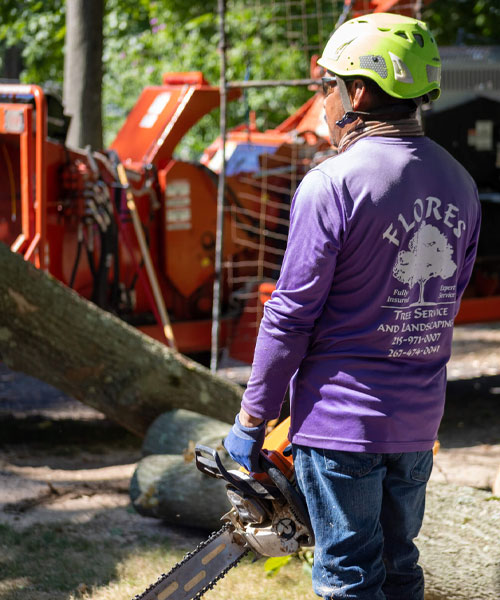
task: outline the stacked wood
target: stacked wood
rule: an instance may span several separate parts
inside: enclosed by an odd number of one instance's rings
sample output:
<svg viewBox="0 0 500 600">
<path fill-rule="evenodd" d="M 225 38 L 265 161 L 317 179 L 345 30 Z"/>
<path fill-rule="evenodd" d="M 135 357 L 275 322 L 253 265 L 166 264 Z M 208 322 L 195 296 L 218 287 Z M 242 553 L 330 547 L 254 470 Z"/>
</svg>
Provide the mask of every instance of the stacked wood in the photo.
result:
<svg viewBox="0 0 500 600">
<path fill-rule="evenodd" d="M 196 467 L 194 460 L 194 448 L 197 443 L 201 443 L 217 450 L 226 468 L 233 469 L 239 467 L 230 459 L 221 442 L 229 431 L 231 425 L 185 410 L 168 411 L 156 419 L 147 432 L 143 445 L 144 458 L 139 462 L 130 483 L 130 496 L 134 507 L 141 515 L 159 518 L 168 523 L 214 530 L 221 526 L 220 517 L 230 508 L 225 489 L 225 483 L 202 474 Z"/>
</svg>

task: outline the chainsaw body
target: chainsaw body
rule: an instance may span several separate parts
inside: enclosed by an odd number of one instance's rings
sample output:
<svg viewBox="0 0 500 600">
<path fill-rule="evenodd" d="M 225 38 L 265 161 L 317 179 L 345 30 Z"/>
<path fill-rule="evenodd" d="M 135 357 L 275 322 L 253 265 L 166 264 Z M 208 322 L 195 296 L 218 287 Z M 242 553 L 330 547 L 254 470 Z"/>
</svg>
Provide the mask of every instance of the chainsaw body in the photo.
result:
<svg viewBox="0 0 500 600">
<path fill-rule="evenodd" d="M 216 451 L 198 444 L 195 451 L 196 463 L 198 469 L 209 476 L 225 480 L 228 498 L 233 508 L 221 519 L 232 523 L 236 534 L 240 534 L 254 552 L 262 556 L 283 556 L 295 553 L 303 546 L 314 546 L 314 537 L 304 500 L 296 488 L 291 447 L 287 438 L 289 418 L 277 426 L 266 438 L 260 458 L 260 464 L 263 472 L 252 474 L 243 469 L 226 471 Z"/>
<path fill-rule="evenodd" d="M 192 600 L 200 598 L 207 591 L 250 550 L 257 556 L 279 557 L 295 553 L 303 547 L 314 545 L 314 537 L 305 502 L 296 488 L 291 447 L 287 439 L 289 421 L 285 420 L 267 436 L 260 457 L 261 473 L 250 473 L 244 469 L 226 470 L 216 450 L 199 444 L 195 449 L 195 459 L 197 468 L 206 475 L 225 481 L 228 498 L 232 507 L 221 519 L 225 522 L 220 531 L 213 534 L 190 553 L 167 574 L 163 575 L 135 600 Z"/>
</svg>

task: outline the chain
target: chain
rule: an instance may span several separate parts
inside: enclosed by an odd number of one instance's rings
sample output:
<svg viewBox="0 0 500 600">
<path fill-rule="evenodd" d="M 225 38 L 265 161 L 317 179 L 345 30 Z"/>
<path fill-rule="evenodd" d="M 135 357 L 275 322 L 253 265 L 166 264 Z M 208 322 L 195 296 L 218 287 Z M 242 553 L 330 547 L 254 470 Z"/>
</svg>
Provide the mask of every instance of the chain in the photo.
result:
<svg viewBox="0 0 500 600">
<path fill-rule="evenodd" d="M 229 523 L 225 523 L 221 529 L 211 534 L 207 539 L 203 541 L 192 551 L 186 554 L 181 561 L 176 564 L 167 574 L 162 574 L 155 583 L 151 585 L 141 594 L 135 596 L 133 600 L 156 600 L 157 596 L 155 595 L 149 597 L 149 594 L 163 581 L 187 562 L 195 555 L 199 552 L 215 539 L 220 536 L 233 526 Z M 204 588 L 197 593 L 192 600 L 199 600 L 205 593 L 207 591 L 213 588 L 219 580 L 223 578 L 228 571 L 232 568 L 248 553 L 249 549 L 247 549 L 232 563 L 227 567 L 212 581 Z"/>
</svg>

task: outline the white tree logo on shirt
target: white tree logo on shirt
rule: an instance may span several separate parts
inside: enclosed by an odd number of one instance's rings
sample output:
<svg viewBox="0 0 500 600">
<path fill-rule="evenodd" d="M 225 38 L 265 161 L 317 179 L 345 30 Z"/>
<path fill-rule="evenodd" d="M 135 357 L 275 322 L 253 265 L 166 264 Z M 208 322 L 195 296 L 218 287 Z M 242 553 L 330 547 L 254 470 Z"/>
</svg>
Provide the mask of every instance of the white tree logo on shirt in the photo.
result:
<svg viewBox="0 0 500 600">
<path fill-rule="evenodd" d="M 436 277 L 447 279 L 455 273 L 457 266 L 452 259 L 453 253 L 453 248 L 449 243 L 445 235 L 441 233 L 437 227 L 423 223 L 408 243 L 408 251 L 403 250 L 398 253 L 396 263 L 393 269 L 393 277 L 411 288 L 418 283 L 420 287 L 419 300 L 411 306 L 434 304 L 436 302 L 424 302 L 424 286 L 429 279 Z"/>
</svg>

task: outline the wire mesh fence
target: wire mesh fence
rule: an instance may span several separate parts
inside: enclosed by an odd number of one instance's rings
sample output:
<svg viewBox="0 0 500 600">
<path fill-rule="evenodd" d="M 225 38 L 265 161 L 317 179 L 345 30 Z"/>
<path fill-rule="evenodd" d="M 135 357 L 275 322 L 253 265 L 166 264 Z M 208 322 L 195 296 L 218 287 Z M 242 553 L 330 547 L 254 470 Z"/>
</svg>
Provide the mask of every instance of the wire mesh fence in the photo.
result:
<svg viewBox="0 0 500 600">
<path fill-rule="evenodd" d="M 229 300 L 229 310 L 238 312 L 240 316 L 234 330 L 230 332 L 225 357 L 220 366 L 233 365 L 235 359 L 247 363 L 251 361 L 256 336 L 263 311 L 263 304 L 269 296 L 278 277 L 286 246 L 292 198 L 301 180 L 317 159 L 317 151 L 324 151 L 324 146 L 291 129 L 281 128 L 282 139 L 263 142 L 258 132 L 248 125 L 245 152 L 256 152 L 259 147 L 253 169 L 235 170 L 229 153 L 230 176 L 226 182 L 234 200 L 227 203 L 225 212 L 230 224 L 230 241 L 244 250 L 222 264 L 222 278 L 233 291 Z M 234 74 L 241 73 L 241 60 L 246 62 L 245 85 L 259 87 L 260 100 L 266 85 L 294 85 L 294 80 L 301 78 L 303 84 L 316 75 L 310 71 L 314 55 L 319 54 L 336 27 L 349 18 L 377 11 L 389 11 L 419 18 L 423 0 L 405 1 L 375 0 L 252 0 L 243 3 L 239 0 L 228 0 L 226 7 L 230 17 L 226 22 L 228 36 L 227 57 L 228 86 L 235 85 Z M 267 44 L 267 57 L 271 56 L 266 65 L 267 81 L 254 81 L 262 77 L 262 71 L 258 68 L 263 43 Z M 231 39 L 248 40 L 244 54 L 232 52 Z M 284 80 L 283 60 L 293 61 L 292 80 Z M 315 90 L 310 88 L 306 96 L 312 96 Z M 283 47 L 288 55 L 283 58 Z M 258 42 L 251 37 L 258 36 Z"/>
<path fill-rule="evenodd" d="M 420 18 L 425 0 L 253 0 L 242 3 L 238 0 L 228 0 L 226 9 L 236 18 L 228 20 L 228 29 L 229 37 L 234 36 L 239 39 L 245 35 L 238 15 L 244 14 L 247 22 L 246 31 L 264 33 L 270 29 L 273 33 L 275 44 L 281 46 L 285 40 L 290 49 L 298 50 L 304 54 L 306 60 L 297 67 L 307 66 L 312 55 L 320 53 L 337 26 L 349 18 L 373 12 L 392 12 Z M 299 77 L 308 77 L 308 72 L 298 73 Z M 247 27 L 251 21 L 256 27 Z M 279 76 L 278 70 L 275 77 Z"/>
</svg>

